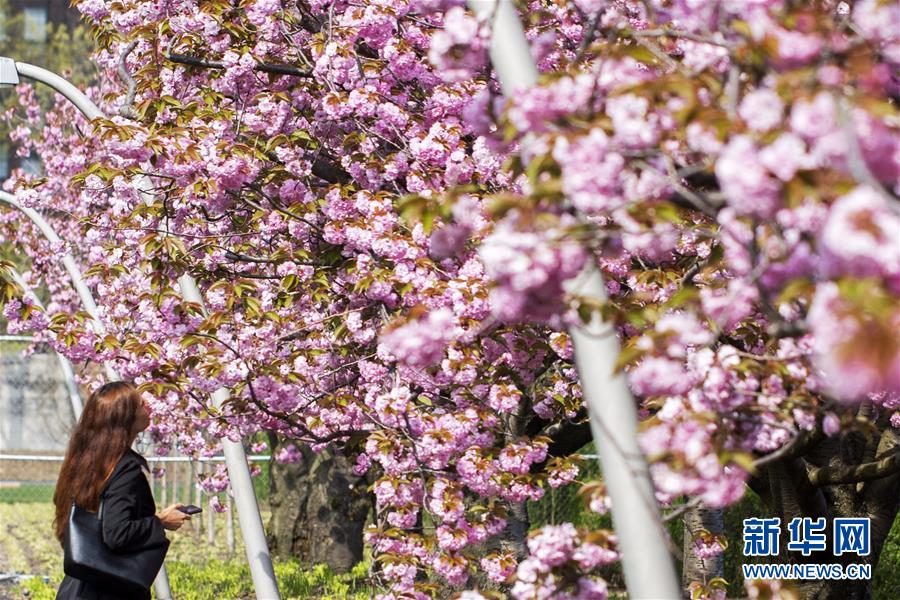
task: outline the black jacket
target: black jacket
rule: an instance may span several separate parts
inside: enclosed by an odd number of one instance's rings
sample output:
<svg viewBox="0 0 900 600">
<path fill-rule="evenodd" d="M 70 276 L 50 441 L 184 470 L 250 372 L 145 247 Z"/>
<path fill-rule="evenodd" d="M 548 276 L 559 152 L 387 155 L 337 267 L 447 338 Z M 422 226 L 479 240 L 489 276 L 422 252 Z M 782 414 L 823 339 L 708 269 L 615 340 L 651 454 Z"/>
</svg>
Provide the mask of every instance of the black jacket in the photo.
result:
<svg viewBox="0 0 900 600">
<path fill-rule="evenodd" d="M 148 462 L 140 455 L 129 448 L 118 462 L 101 494 L 102 506 L 102 532 L 104 543 L 115 551 L 132 552 L 168 543 L 162 523 L 155 515 L 156 509 L 148 479 L 144 473 Z M 149 590 L 144 596 L 133 591 L 111 588 L 102 588 L 67 575 L 63 580 L 56 596 L 56 600 L 150 600 Z"/>
</svg>

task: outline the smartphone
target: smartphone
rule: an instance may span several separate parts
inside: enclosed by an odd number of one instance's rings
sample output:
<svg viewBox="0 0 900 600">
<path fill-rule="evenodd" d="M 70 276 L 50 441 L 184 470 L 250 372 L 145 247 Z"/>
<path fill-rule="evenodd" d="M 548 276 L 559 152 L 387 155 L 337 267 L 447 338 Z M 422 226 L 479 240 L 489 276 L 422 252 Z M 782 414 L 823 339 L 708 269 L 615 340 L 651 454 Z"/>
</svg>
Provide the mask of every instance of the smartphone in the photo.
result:
<svg viewBox="0 0 900 600">
<path fill-rule="evenodd" d="M 186 514 L 191 515 L 196 514 L 202 512 L 202 508 L 198 507 L 194 505 L 185 505 L 177 509 Z"/>
</svg>

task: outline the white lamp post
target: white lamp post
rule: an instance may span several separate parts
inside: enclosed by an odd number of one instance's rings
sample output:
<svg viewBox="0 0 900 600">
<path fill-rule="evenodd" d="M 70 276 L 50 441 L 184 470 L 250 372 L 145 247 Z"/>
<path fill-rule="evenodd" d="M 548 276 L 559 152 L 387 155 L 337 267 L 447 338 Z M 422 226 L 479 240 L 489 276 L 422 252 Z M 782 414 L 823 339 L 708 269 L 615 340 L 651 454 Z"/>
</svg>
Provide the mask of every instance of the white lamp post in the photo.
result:
<svg viewBox="0 0 900 600">
<path fill-rule="evenodd" d="M 232 485 L 247 557 L 257 597 L 261 600 L 279 600 L 280 596 L 250 475 L 243 444 L 224 437 L 222 441 L 226 459 L 226 464 Z M 90 99 L 67 80 L 42 68 L 5 57 L 0 57 L 0 85 L 17 85 L 20 76 L 29 78 L 49 86 L 71 101 L 88 119 L 105 118 L 104 114 Z M 159 600 L 168 600 L 172 598 L 164 566 L 155 584 Z M 185 296 L 190 289 L 199 296 L 196 283 L 190 276 L 185 275 L 181 280 Z M 220 402 L 230 394 L 226 388 L 214 393 L 214 400 Z M 139 186 L 140 194 L 147 197 L 149 185 Z M 202 303 L 202 297 L 190 299 Z"/>
<path fill-rule="evenodd" d="M 674 600 L 682 596 L 654 495 L 648 467 L 637 442 L 637 417 L 634 400 L 623 374 L 614 372 L 620 349 L 614 330 L 595 311 L 589 324 L 571 329 L 578 372 L 589 414 L 591 429 L 602 467 L 603 476 L 612 504 L 611 511 L 621 553 L 624 574 L 630 597 L 641 600 Z M 468 0 L 471 10 L 485 19 L 493 18 L 490 56 L 504 92 L 509 98 L 518 91 L 536 84 L 538 74 L 514 4 L 503 0 Z M 592 265 L 568 285 L 567 292 L 604 301 L 606 296 L 602 274 Z"/>
</svg>

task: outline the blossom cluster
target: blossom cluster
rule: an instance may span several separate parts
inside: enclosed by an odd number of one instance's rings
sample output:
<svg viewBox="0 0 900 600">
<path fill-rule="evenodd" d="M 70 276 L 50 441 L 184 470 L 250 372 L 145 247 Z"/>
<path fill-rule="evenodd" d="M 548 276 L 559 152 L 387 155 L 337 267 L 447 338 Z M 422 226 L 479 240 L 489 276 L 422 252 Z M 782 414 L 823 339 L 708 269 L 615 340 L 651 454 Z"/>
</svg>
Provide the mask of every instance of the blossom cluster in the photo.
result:
<svg viewBox="0 0 900 600">
<path fill-rule="evenodd" d="M 562 600 L 606 600 L 608 591 L 606 582 L 601 578 L 587 574 L 592 570 L 618 560 L 614 536 L 581 535 L 571 523 L 559 525 L 548 525 L 532 533 L 528 541 L 529 557 L 519 563 L 511 593 L 518 600 L 537 598 L 552 598 Z M 573 569 L 569 568 L 572 563 L 577 566 L 574 572 L 581 574 L 574 580 L 570 580 Z"/>
</svg>

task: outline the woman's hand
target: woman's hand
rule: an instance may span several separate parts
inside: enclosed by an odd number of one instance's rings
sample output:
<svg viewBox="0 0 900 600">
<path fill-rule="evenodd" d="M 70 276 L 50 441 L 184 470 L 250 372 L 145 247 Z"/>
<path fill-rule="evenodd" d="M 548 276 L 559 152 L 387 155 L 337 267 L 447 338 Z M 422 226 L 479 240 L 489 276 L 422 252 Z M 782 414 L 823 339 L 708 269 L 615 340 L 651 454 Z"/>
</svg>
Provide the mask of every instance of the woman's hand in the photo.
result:
<svg viewBox="0 0 900 600">
<path fill-rule="evenodd" d="M 165 529 L 173 531 L 179 529 L 186 520 L 190 520 L 191 516 L 178 510 L 185 505 L 179 503 L 168 506 L 156 515 L 162 523 Z"/>
</svg>

